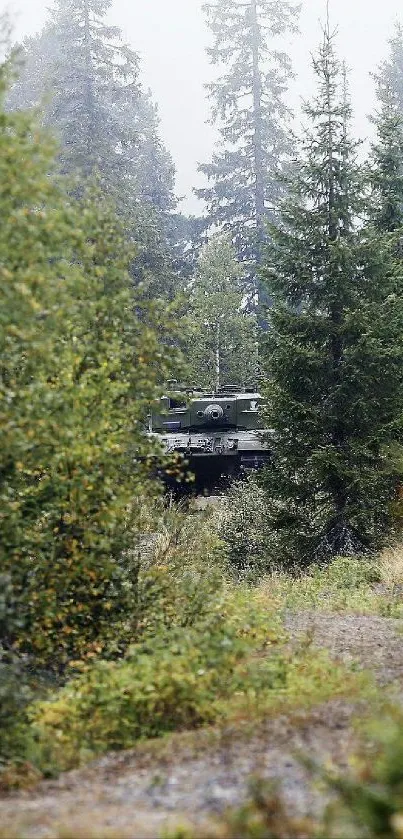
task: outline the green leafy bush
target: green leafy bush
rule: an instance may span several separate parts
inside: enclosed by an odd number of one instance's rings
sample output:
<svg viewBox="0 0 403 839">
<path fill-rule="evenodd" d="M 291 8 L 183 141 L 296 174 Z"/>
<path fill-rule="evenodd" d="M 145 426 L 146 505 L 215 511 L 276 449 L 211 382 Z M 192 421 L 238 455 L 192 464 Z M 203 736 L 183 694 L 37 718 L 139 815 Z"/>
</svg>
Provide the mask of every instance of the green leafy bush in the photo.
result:
<svg viewBox="0 0 403 839">
<path fill-rule="evenodd" d="M 131 648 L 123 662 L 98 662 L 48 700 L 34 706 L 31 713 L 32 724 L 40 749 L 42 767 L 65 769 L 106 750 L 128 748 L 142 738 L 154 737 L 170 731 L 196 727 L 217 720 L 222 712 L 222 704 L 238 692 L 258 689 L 268 691 L 285 684 L 286 672 L 282 655 L 274 650 L 283 633 L 278 619 L 267 613 L 267 604 L 252 601 L 250 592 L 243 592 L 232 598 L 219 599 L 208 615 L 194 628 L 173 628 L 168 632 L 150 636 Z M 260 660 L 249 664 L 249 656 L 272 645 L 273 649 L 262 667 Z"/>
<path fill-rule="evenodd" d="M 123 651 L 131 637 L 126 615 L 135 611 L 136 579 L 130 579 L 120 558 L 131 536 L 130 503 L 134 494 L 151 492 L 148 458 L 156 449 L 141 425 L 152 401 L 160 394 L 160 381 L 169 377 L 171 354 L 161 340 L 170 328 L 169 317 L 135 290 L 128 271 L 133 255 L 114 211 L 97 193 L 85 195 L 79 203 L 53 175 L 55 147 L 28 112 L 0 113 L 0 206 L 2 221 L 0 229 L 0 425 L 3 433 L 0 460 L 0 572 L 10 574 L 20 623 L 5 640 L 20 653 L 30 654 L 38 665 L 61 671 L 71 659 Z M 0 100 L 6 95 L 8 67 L 0 68 Z"/>
<path fill-rule="evenodd" d="M 226 546 L 230 564 L 235 571 L 243 576 L 258 577 L 281 566 L 281 556 L 278 550 L 276 536 L 269 522 L 266 495 L 255 476 L 249 476 L 247 479 L 234 483 L 229 490 L 227 501 L 219 521 L 219 532 Z"/>
<path fill-rule="evenodd" d="M 329 786 L 337 795 L 336 801 L 329 806 L 325 822 L 325 830 L 331 839 L 335 839 L 341 835 L 358 839 L 376 839 L 381 836 L 387 839 L 400 839 L 403 835 L 403 716 L 400 708 L 394 708 L 379 722 L 372 723 L 366 733 L 366 737 L 360 753 L 355 758 L 356 771 L 349 777 L 340 777 L 319 771 Z"/>
</svg>

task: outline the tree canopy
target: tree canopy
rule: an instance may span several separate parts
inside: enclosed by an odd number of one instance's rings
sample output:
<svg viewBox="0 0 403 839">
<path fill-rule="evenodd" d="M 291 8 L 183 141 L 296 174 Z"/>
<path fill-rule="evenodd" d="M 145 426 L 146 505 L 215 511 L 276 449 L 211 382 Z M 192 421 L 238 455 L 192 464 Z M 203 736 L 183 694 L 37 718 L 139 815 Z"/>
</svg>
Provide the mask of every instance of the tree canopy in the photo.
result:
<svg viewBox="0 0 403 839">
<path fill-rule="evenodd" d="M 313 103 L 304 109 L 309 122 L 302 148 L 297 175 L 290 186 L 291 198 L 284 208 L 281 226 L 272 229 L 273 245 L 268 252 L 266 276 L 275 304 L 270 316 L 270 327 L 265 344 L 265 368 L 267 372 L 267 417 L 274 429 L 272 466 L 264 477 L 272 503 L 273 528 L 284 537 L 283 548 L 291 560 L 352 554 L 371 548 L 388 528 L 389 505 L 393 497 L 394 486 L 383 448 L 397 435 L 402 404 L 403 320 L 401 261 L 394 261 L 390 243 L 369 226 L 361 227 L 357 221 L 365 212 L 365 179 L 357 161 L 356 146 L 350 137 L 349 128 L 351 111 L 343 75 L 328 29 L 314 64 L 318 91 Z"/>
<path fill-rule="evenodd" d="M 287 0 L 216 0 L 203 5 L 214 40 L 213 46 L 208 51 L 212 64 L 217 66 L 222 74 L 208 88 L 212 106 L 212 122 L 218 126 L 220 139 L 211 163 L 202 165 L 200 169 L 208 178 L 209 186 L 196 192 L 207 203 L 207 221 L 231 235 L 241 260 L 247 262 L 251 275 L 256 275 L 256 265 L 260 263 L 263 243 L 266 237 L 265 226 L 266 219 L 273 219 L 273 208 L 277 209 L 283 190 L 281 178 L 292 148 L 288 109 L 285 103 L 285 95 L 292 73 L 290 60 L 282 47 L 281 38 L 287 32 L 294 31 L 298 10 L 297 6 Z"/>
<path fill-rule="evenodd" d="M 186 313 L 184 319 L 185 336 L 182 345 L 188 367 L 188 376 L 191 383 L 204 389 L 214 390 L 224 385 L 256 386 L 258 378 L 258 335 L 256 317 L 245 310 L 243 271 L 236 258 L 234 249 L 228 237 L 216 235 L 201 250 L 194 279 L 190 284 L 186 296 Z"/>
</svg>

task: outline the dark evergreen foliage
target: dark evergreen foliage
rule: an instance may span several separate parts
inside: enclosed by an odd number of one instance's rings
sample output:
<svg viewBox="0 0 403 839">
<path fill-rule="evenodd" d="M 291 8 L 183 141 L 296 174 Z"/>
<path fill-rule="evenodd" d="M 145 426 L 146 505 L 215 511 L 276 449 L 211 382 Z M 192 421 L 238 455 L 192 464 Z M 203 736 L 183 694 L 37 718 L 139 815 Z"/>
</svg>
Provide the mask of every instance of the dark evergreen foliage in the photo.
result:
<svg viewBox="0 0 403 839">
<path fill-rule="evenodd" d="M 365 183 L 356 160 L 356 146 L 349 137 L 350 107 L 341 69 L 334 52 L 332 37 L 328 30 L 314 65 L 319 90 L 313 104 L 304 109 L 311 125 L 305 137 L 299 172 L 291 188 L 291 197 L 284 209 L 282 226 L 272 230 L 273 244 L 269 251 L 266 272 L 268 287 L 275 300 L 264 350 L 267 375 L 268 419 L 275 432 L 273 465 L 264 478 L 271 501 L 273 527 L 282 535 L 283 550 L 290 562 L 360 552 L 373 546 L 388 527 L 389 506 L 393 492 L 393 481 L 384 456 L 384 446 L 397 436 L 402 402 L 403 336 L 403 268 L 400 262 L 393 262 L 389 239 L 370 229 L 357 226 L 366 208 L 363 199 Z"/>
<path fill-rule="evenodd" d="M 373 120 L 377 131 L 377 138 L 372 148 L 371 182 L 373 189 L 373 196 L 372 219 L 377 229 L 383 232 L 393 232 L 403 226 L 403 112 L 400 108 L 399 98 L 392 88 L 378 87 L 378 97 L 380 108 Z"/>
<path fill-rule="evenodd" d="M 378 111 L 372 120 L 376 127 L 376 139 L 372 147 L 370 166 L 370 178 L 372 189 L 371 221 L 375 228 L 388 237 L 392 262 L 391 270 L 399 273 L 403 252 L 403 29 L 397 24 L 395 38 L 391 40 L 391 60 L 382 66 L 380 74 L 376 76 L 377 86 Z M 402 472 L 402 434 L 399 443 L 389 448 L 389 455 L 401 480 Z M 402 507 L 399 491 L 393 508 L 397 521 L 401 518 Z M 403 429 L 403 406 L 399 424 Z"/>
</svg>

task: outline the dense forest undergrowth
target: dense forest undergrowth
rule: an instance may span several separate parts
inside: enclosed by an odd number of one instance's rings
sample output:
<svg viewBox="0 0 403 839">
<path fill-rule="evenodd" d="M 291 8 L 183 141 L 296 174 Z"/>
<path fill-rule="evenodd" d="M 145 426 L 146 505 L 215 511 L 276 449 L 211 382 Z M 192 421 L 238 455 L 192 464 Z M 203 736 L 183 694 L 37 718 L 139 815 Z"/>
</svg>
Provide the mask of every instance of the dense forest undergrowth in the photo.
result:
<svg viewBox="0 0 403 839">
<path fill-rule="evenodd" d="M 232 504 L 201 513 L 161 505 L 157 536 L 149 540 L 138 570 L 137 616 L 142 638 L 129 648 L 123 660 L 76 663 L 60 687 L 32 676 L 30 688 L 34 696 L 7 734 L 19 754 L 2 772 L 4 836 L 75 836 L 162 835 L 185 836 L 278 837 L 384 835 L 399 836 L 403 734 L 402 691 L 403 676 L 402 631 L 403 551 L 398 545 L 371 559 L 339 559 L 304 573 L 271 571 L 258 580 L 253 565 L 234 572 L 230 520 L 236 522 L 239 512 Z M 40 781 L 74 769 L 58 781 Z M 220 825 L 217 817 L 233 806 Z"/>
<path fill-rule="evenodd" d="M 403 31 L 399 25 L 376 79 L 375 137 L 365 161 L 351 133 L 352 115 L 346 70 L 338 58 L 329 20 L 313 60 L 317 95 L 304 108 L 302 138 L 294 138 L 285 97 L 292 67 L 277 39 L 295 33 L 297 9 L 286 0 L 216 0 L 205 7 L 213 38 L 209 54 L 220 74 L 209 90 L 221 141 L 212 162 L 201 167 L 210 185 L 200 193 L 207 206 L 202 219 L 187 218 L 178 212 L 172 162 L 160 139 L 157 110 L 141 82 L 139 56 L 106 21 L 110 0 L 54 0 L 45 29 L 15 52 L 6 42 L 0 78 L 0 741 L 1 837 L 202 836 L 254 839 L 297 837 L 403 837 L 403 560 L 402 537 L 403 503 Z M 202 511 L 169 500 L 155 474 L 165 469 L 173 480 L 181 465 L 149 432 L 149 416 L 175 380 L 205 388 L 258 381 L 270 460 L 259 474 L 232 485 L 219 507 Z"/>
</svg>

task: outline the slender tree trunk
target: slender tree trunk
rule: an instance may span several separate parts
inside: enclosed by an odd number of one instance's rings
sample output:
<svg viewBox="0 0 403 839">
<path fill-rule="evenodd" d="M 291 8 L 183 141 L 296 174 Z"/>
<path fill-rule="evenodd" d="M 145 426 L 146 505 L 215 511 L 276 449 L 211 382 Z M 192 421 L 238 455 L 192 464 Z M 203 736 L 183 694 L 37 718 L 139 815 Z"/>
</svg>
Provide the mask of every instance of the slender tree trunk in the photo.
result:
<svg viewBox="0 0 403 839">
<path fill-rule="evenodd" d="M 88 117 L 87 126 L 87 136 L 86 140 L 87 152 L 87 164 L 84 170 L 90 175 L 93 169 L 94 162 L 93 155 L 95 136 L 95 98 L 93 80 L 93 73 L 91 49 L 91 25 L 88 0 L 84 1 L 84 32 L 85 50 L 86 76 L 86 104 Z"/>
<path fill-rule="evenodd" d="M 254 132 L 254 157 L 255 179 L 255 206 L 257 242 L 256 261 L 259 266 L 262 260 L 262 248 L 264 240 L 265 206 L 265 188 L 263 142 L 262 92 L 262 80 L 259 56 L 259 47 L 261 35 L 258 17 L 257 0 L 251 0 L 251 18 L 253 81 L 253 110 Z"/>
<path fill-rule="evenodd" d="M 216 391 L 218 391 L 220 387 L 221 383 L 221 324 L 219 320 L 218 321 L 216 332 Z"/>
<path fill-rule="evenodd" d="M 332 112 L 332 99 L 330 69 L 326 65 L 325 74 L 327 89 L 327 96 L 326 103 L 328 118 L 328 152 L 327 156 L 328 178 L 328 234 L 330 245 L 337 242 L 339 231 L 338 221 L 335 216 L 334 155 L 334 146 Z M 343 321 L 343 300 L 336 300 L 331 307 L 330 314 L 332 329 L 330 348 L 332 360 L 333 376 L 333 388 L 335 393 L 340 385 L 341 377 L 341 369 L 344 357 L 344 345 L 341 333 L 341 329 Z M 343 521 L 347 500 L 345 484 L 342 478 L 333 467 L 329 475 L 329 486 L 336 512 L 336 525 L 341 525 Z M 343 416 L 334 415 L 333 426 L 331 434 L 333 445 L 337 453 L 343 448 L 345 441 L 345 428 Z M 326 35 L 330 42 L 330 29 L 328 24 Z"/>
</svg>

